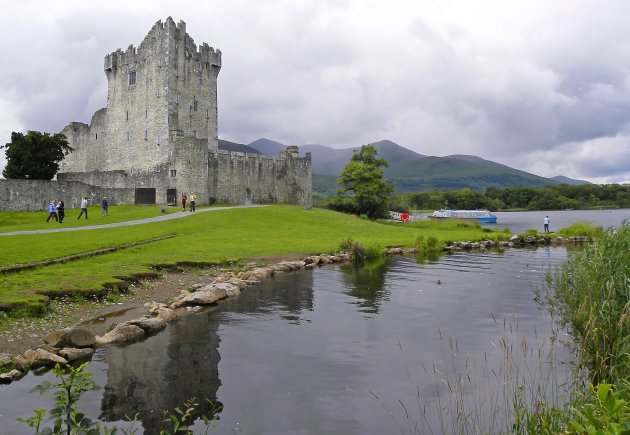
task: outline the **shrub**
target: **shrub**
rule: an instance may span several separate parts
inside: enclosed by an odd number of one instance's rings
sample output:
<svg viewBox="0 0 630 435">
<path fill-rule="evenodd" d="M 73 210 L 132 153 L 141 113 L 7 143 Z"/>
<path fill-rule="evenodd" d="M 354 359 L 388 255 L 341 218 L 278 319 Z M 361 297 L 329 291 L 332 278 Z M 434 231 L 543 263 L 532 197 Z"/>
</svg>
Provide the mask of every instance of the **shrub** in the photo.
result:
<svg viewBox="0 0 630 435">
<path fill-rule="evenodd" d="M 596 239 L 602 235 L 603 231 L 602 227 L 595 226 L 589 223 L 585 222 L 576 222 L 569 226 L 558 231 L 558 234 L 564 237 L 579 236 L 587 236 L 593 239 Z"/>
</svg>

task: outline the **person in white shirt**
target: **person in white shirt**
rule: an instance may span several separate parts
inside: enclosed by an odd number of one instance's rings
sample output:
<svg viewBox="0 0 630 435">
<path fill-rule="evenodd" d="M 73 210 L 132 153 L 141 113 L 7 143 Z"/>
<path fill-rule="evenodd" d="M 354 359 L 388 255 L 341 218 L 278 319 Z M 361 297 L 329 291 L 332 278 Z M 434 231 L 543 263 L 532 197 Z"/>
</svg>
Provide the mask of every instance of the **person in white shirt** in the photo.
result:
<svg viewBox="0 0 630 435">
<path fill-rule="evenodd" d="M 81 211 L 77 219 L 78 220 L 80 220 L 81 216 L 85 213 L 85 218 L 87 221 L 88 217 L 88 213 L 87 208 L 88 204 L 87 197 L 84 197 L 81 202 L 80 208 L 81 206 Z"/>
</svg>

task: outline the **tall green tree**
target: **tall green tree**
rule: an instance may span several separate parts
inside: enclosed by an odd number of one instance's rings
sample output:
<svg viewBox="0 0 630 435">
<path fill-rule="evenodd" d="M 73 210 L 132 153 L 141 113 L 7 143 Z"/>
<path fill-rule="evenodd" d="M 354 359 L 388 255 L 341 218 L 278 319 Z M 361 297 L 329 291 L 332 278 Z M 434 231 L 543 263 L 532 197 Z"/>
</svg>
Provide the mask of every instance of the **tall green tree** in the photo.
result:
<svg viewBox="0 0 630 435">
<path fill-rule="evenodd" d="M 53 135 L 36 131 L 28 131 L 26 135 L 19 132 L 12 132 L 11 141 L 0 148 L 6 150 L 7 164 L 2 173 L 6 179 L 26 179 L 51 180 L 59 170 L 59 164 L 65 155 L 73 151 L 64 134 L 58 133 Z"/>
<path fill-rule="evenodd" d="M 389 165 L 385 159 L 377 157 L 378 153 L 375 147 L 371 145 L 363 145 L 360 150 L 355 151 L 351 159 L 341 171 L 338 182 L 343 188 L 338 195 L 350 194 L 355 207 L 356 212 L 367 215 L 371 220 L 381 217 L 386 217 L 388 211 L 387 200 L 394 188 L 384 180 L 384 175 L 381 169 Z"/>
</svg>

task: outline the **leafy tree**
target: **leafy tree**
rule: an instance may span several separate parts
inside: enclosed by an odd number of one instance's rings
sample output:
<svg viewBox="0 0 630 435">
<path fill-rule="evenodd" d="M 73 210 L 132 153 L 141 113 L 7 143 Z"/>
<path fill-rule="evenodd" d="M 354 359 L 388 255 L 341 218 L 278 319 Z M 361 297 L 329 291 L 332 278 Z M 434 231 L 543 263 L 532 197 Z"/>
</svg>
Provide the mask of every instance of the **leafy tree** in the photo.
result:
<svg viewBox="0 0 630 435">
<path fill-rule="evenodd" d="M 344 188 L 337 194 L 349 193 L 353 194 L 352 197 L 357 212 L 367 214 L 368 218 L 373 219 L 386 216 L 388 210 L 387 201 L 388 197 L 393 190 L 392 186 L 384 180 L 384 175 L 381 168 L 389 166 L 387 162 L 384 158 L 377 158 L 377 151 L 375 147 L 371 145 L 364 145 L 357 151 L 355 151 L 351 159 L 342 170 L 339 177 L 339 183 Z"/>
<path fill-rule="evenodd" d="M 60 133 L 52 135 L 35 131 L 28 131 L 26 135 L 19 132 L 13 132 L 11 136 L 11 142 L 0 147 L 6 149 L 7 164 L 2 173 L 6 179 L 27 179 L 48 180 L 52 179 L 59 169 L 59 164 L 65 155 L 73 151 L 64 135 Z"/>
</svg>

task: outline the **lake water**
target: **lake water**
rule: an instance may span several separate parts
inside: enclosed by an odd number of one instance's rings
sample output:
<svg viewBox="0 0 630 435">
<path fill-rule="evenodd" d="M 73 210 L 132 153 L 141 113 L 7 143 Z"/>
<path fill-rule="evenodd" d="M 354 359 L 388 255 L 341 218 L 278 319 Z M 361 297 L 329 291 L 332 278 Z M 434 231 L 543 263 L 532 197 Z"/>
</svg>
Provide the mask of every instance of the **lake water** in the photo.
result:
<svg viewBox="0 0 630 435">
<path fill-rule="evenodd" d="M 609 210 L 582 210 L 560 211 L 542 211 L 520 212 L 496 212 L 498 219 L 497 224 L 490 226 L 501 229 L 508 228 L 513 233 L 521 233 L 531 228 L 535 228 L 541 232 L 543 231 L 543 220 L 545 216 L 549 216 L 550 220 L 550 230 L 554 232 L 567 227 L 576 222 L 588 222 L 601 227 L 606 228 L 619 226 L 625 220 L 630 220 L 630 209 L 613 209 Z"/>
<path fill-rule="evenodd" d="M 555 397 L 554 386 L 563 382 L 571 356 L 565 348 L 553 346 L 554 325 L 548 314 L 533 299 L 533 289 L 541 286 L 543 273 L 566 258 L 565 248 L 546 247 L 535 249 L 510 249 L 503 252 L 457 253 L 432 264 L 417 264 L 413 258 L 396 257 L 361 268 L 341 264 L 274 277 L 211 310 L 187 316 L 160 333 L 136 344 L 98 349 L 89 367 L 101 389 L 84 395 L 80 407 L 93 416 L 127 428 L 120 420 L 137 414 L 147 434 L 157 433 L 164 409 L 172 409 L 194 396 L 202 402 L 197 414 L 211 415 L 213 409 L 202 401 L 206 398 L 223 403 L 212 434 L 320 434 L 324 433 L 355 434 L 418 433 L 470 432 L 474 429 L 495 433 L 505 428 L 501 420 L 511 408 L 511 388 L 524 388 L 526 401 L 534 395 Z M 28 375 L 21 381 L 0 388 L 0 433 L 31 433 L 26 425 L 14 423 L 15 417 L 28 417 L 34 408 L 52 408 L 52 397 L 29 393 L 33 386 L 52 377 Z M 455 421 L 457 405 L 472 413 L 465 427 Z"/>
</svg>

